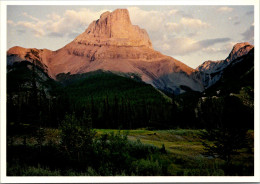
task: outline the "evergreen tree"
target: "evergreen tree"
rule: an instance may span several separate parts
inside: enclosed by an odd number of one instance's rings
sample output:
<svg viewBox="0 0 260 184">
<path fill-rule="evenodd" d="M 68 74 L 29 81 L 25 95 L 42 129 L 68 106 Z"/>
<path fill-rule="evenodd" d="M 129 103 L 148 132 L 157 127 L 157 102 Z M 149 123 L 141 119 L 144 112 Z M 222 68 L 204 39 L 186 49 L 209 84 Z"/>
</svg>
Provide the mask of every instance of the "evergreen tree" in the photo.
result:
<svg viewBox="0 0 260 184">
<path fill-rule="evenodd" d="M 232 163 L 232 157 L 240 153 L 239 149 L 247 147 L 248 142 L 247 139 L 247 130 L 246 119 L 247 115 L 245 113 L 244 107 L 241 103 L 238 98 L 234 97 L 224 97 L 226 98 L 213 99 L 209 99 L 204 103 L 209 103 L 211 106 L 205 105 L 206 108 L 202 109 L 204 115 L 203 117 L 206 123 L 208 119 L 208 123 L 204 132 L 202 132 L 202 139 L 207 141 L 203 142 L 205 152 L 203 153 L 206 155 L 216 157 L 221 159 L 226 162 L 226 169 L 227 175 L 230 171 L 230 167 Z"/>
</svg>

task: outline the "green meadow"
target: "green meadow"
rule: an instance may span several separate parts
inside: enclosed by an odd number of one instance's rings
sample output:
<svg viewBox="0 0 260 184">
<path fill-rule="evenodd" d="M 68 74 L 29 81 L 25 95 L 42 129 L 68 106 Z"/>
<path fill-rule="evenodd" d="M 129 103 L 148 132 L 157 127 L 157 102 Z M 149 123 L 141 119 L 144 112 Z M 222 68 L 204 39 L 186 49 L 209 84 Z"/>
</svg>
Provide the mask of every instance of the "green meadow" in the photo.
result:
<svg viewBox="0 0 260 184">
<path fill-rule="evenodd" d="M 253 155 L 253 130 L 247 132 L 250 147 L 238 150 L 239 154 L 232 157 L 231 166 L 227 169 L 224 161 L 218 158 L 210 157 L 204 155 L 205 152 L 201 135 L 204 130 L 183 129 L 165 130 L 148 130 L 144 129 L 128 130 L 104 129 L 94 129 L 95 134 L 91 148 L 97 155 L 104 154 L 97 159 L 106 159 L 102 161 L 101 165 L 107 164 L 107 168 L 99 167 L 95 168 L 96 164 L 88 161 L 85 162 L 86 165 L 76 169 L 72 169 L 77 162 L 77 159 L 72 159 L 72 155 L 65 155 L 61 153 L 61 130 L 55 129 L 44 129 L 44 139 L 40 152 L 37 146 L 38 142 L 36 136 L 27 137 L 26 144 L 26 149 L 24 143 L 24 139 L 23 135 L 14 137 L 12 144 L 8 143 L 8 152 L 12 155 L 12 159 L 8 160 L 8 175 L 41 175 L 64 175 L 93 176 L 116 175 L 120 176 L 128 175 L 132 176 L 147 175 L 182 176 L 203 176 L 246 175 L 253 175 L 253 168 L 254 164 Z M 61 159 L 60 162 L 67 161 L 71 170 L 66 170 L 67 166 L 62 164 L 59 167 L 59 162 L 53 166 L 48 164 L 48 158 L 41 155 L 45 153 L 50 155 L 48 157 L 54 155 L 54 157 L 61 156 L 64 160 Z M 114 164 L 121 160 L 122 165 L 129 165 L 129 170 L 122 168 L 118 169 L 119 166 Z M 105 142 L 114 143 L 102 147 L 101 143 L 106 134 L 108 137 Z M 20 149 L 25 154 L 32 154 L 31 157 L 16 153 Z M 45 161 L 45 163 L 34 164 L 36 159 Z M 91 156 L 96 159 L 95 155 L 86 153 L 86 155 Z M 40 155 L 40 159 L 36 156 L 35 152 Z M 107 161 L 110 160 L 114 165 Z M 71 157 L 70 159 L 65 157 Z M 126 163 L 122 163 L 126 160 Z"/>
</svg>

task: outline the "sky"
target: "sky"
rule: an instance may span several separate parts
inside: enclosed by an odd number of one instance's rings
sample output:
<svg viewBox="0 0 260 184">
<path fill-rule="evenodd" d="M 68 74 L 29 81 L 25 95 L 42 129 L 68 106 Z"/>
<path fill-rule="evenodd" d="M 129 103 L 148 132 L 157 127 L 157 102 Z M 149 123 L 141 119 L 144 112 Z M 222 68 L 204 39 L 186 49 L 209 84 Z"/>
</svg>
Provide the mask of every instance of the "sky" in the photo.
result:
<svg viewBox="0 0 260 184">
<path fill-rule="evenodd" d="M 48 6 L 36 5 L 31 6 L 19 5 L 8 5 L 7 10 L 7 49 L 15 46 L 19 46 L 27 48 L 32 48 L 56 50 L 63 47 L 74 39 L 78 35 L 85 31 L 91 22 L 98 19 L 103 12 L 108 11 L 112 11 L 118 8 L 126 8 L 129 12 L 132 24 L 137 25 L 147 31 L 152 42 L 154 49 L 174 58 L 193 68 L 208 60 L 221 60 L 226 58 L 235 44 L 241 42 L 248 42 L 254 45 L 254 6 L 204 6 L 198 5 L 188 6 L 184 5 L 172 6 L 149 6 L 145 5 L 141 6 L 71 6 L 50 5 Z"/>
</svg>

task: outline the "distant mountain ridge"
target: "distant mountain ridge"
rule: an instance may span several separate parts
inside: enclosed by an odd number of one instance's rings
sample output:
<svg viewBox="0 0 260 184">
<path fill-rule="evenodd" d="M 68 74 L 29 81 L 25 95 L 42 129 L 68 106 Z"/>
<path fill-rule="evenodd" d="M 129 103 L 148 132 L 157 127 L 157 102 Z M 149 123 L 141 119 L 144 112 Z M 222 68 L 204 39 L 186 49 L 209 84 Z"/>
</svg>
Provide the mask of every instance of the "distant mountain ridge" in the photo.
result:
<svg viewBox="0 0 260 184">
<path fill-rule="evenodd" d="M 235 60 L 238 58 L 246 55 L 255 47 L 247 42 L 242 42 L 244 43 L 238 43 L 234 45 L 232 50 L 229 55 L 225 60 L 215 61 L 206 61 L 202 64 L 197 67 L 196 70 L 201 72 L 203 84 L 205 88 L 208 88 L 213 85 L 218 81 L 219 81 L 223 73 L 223 71 L 227 66 L 236 64 L 232 61 L 234 61 L 238 62 L 240 60 Z"/>
</svg>

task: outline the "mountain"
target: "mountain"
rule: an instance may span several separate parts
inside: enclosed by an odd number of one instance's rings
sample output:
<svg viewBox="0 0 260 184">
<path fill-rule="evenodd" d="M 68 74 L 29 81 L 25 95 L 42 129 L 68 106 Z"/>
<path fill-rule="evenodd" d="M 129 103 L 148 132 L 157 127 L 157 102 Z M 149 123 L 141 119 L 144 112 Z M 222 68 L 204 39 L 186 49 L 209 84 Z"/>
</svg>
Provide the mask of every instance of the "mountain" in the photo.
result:
<svg viewBox="0 0 260 184">
<path fill-rule="evenodd" d="M 172 57 L 166 56 L 153 49 L 152 44 L 146 31 L 132 24 L 129 15 L 128 10 L 124 9 L 118 9 L 112 12 L 106 12 L 102 14 L 98 20 L 92 22 L 86 30 L 71 42 L 59 50 L 53 51 L 45 49 L 28 49 L 20 47 L 14 47 L 9 49 L 7 53 L 7 61 L 9 65 L 24 60 L 34 63 L 45 71 L 51 78 L 56 79 L 57 74 L 80 74 L 98 70 L 126 73 L 134 73 L 140 76 L 143 81 L 159 89 L 177 94 L 192 90 L 202 92 L 204 89 L 201 79 L 200 73 Z"/>
<path fill-rule="evenodd" d="M 232 50 L 229 55 L 225 60 L 215 61 L 206 61 L 202 64 L 196 68 L 196 70 L 201 72 L 203 84 L 205 88 L 208 88 L 213 85 L 218 81 L 220 80 L 223 74 L 225 68 L 226 68 L 229 66 L 235 65 L 236 63 L 241 61 L 241 59 L 237 59 L 244 56 L 248 54 L 248 53 L 255 47 L 247 42 L 242 42 L 244 43 L 239 43 L 235 44 Z"/>
<path fill-rule="evenodd" d="M 246 92 L 243 90 L 247 89 L 250 94 L 251 97 L 254 98 L 253 96 L 254 96 L 252 92 L 249 92 L 254 90 L 254 48 L 252 48 L 248 53 L 244 55 L 233 60 L 232 63 L 222 70 L 222 74 L 220 79 L 213 85 L 204 91 L 208 94 L 216 95 L 216 91 L 219 91 L 220 95 L 240 94 Z"/>
</svg>

